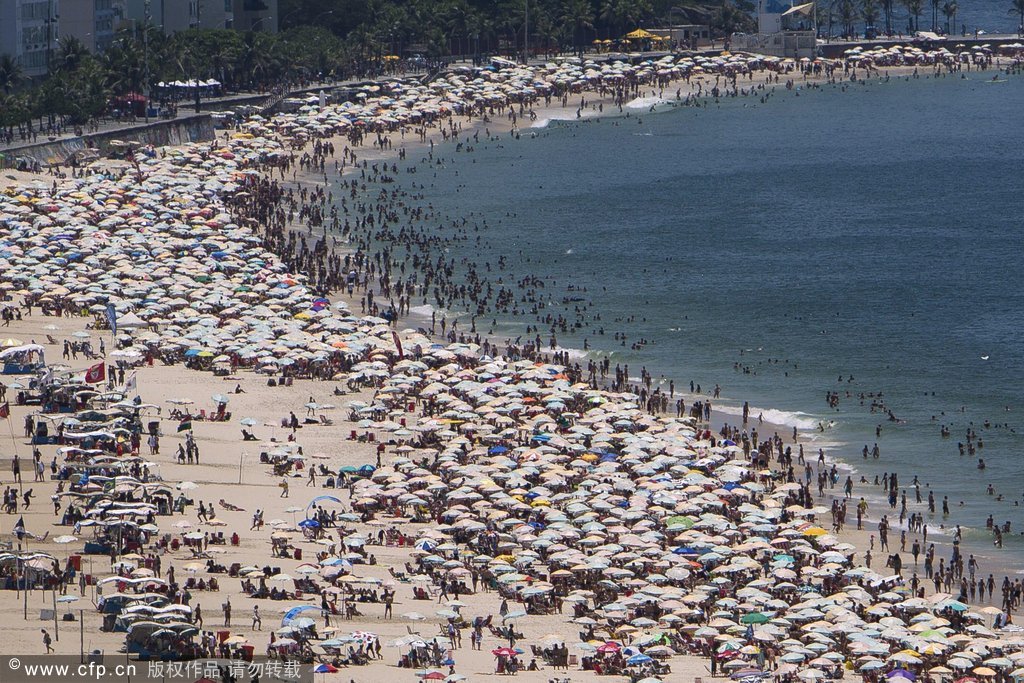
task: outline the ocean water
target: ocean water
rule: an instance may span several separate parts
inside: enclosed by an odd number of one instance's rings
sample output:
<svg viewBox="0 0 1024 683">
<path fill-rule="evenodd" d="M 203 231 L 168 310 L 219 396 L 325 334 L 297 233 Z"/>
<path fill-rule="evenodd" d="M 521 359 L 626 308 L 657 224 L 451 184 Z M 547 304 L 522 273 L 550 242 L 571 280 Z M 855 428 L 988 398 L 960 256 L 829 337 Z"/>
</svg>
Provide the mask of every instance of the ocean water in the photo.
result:
<svg viewBox="0 0 1024 683">
<path fill-rule="evenodd" d="M 971 73 L 968 78 L 916 79 L 777 93 L 763 104 L 755 98 L 736 98 L 702 108 L 663 106 L 580 122 L 548 121 L 517 139 L 475 144 L 472 152 L 446 144 L 434 152 L 445 161 L 397 182 L 423 184 L 424 200 L 447 217 L 468 216 L 471 224 L 487 217 L 480 244 L 452 245 L 450 256 L 479 263 L 507 258 L 506 280 L 529 273 L 544 278 L 552 305 L 543 312 L 568 314 L 580 303 L 561 304 L 563 296 L 581 296 L 601 318 L 575 335 L 558 335 L 558 345 L 579 350 L 588 339 L 594 356 L 607 351 L 635 377 L 643 366 L 657 378 L 673 378 L 678 392 L 694 380 L 707 393 L 717 382 L 723 393 L 716 405 L 737 415 L 745 399 L 767 420 L 801 427 L 809 456 L 822 446 L 856 479 L 896 471 L 915 511 L 912 477 L 935 493 L 937 505 L 948 495 L 953 515 L 926 518 L 933 533 L 950 521 L 964 525 L 977 548 L 992 548 L 984 519 L 1013 523 L 999 564 L 1012 564 L 1024 549 L 1024 429 L 1024 270 L 1021 266 L 1024 168 L 1024 78 L 995 83 Z M 984 443 L 974 458 L 959 455 L 957 446 L 972 423 Z M 495 335 L 517 337 L 533 318 L 499 319 Z M 871 502 L 871 518 L 887 511 L 876 487 L 858 485 L 854 491 Z M 881 395 L 899 422 L 873 410 L 862 394 Z M 860 449 L 878 442 L 881 458 L 863 460 Z M 830 409 L 825 400 L 828 391 L 840 391 L 839 409 Z M 612 338 L 620 330 L 629 334 L 625 346 Z M 952 437 L 940 437 L 940 425 L 950 426 Z M 989 482 L 1005 500 L 986 494 Z M 650 343 L 635 351 L 631 344 L 641 338 Z"/>
</svg>

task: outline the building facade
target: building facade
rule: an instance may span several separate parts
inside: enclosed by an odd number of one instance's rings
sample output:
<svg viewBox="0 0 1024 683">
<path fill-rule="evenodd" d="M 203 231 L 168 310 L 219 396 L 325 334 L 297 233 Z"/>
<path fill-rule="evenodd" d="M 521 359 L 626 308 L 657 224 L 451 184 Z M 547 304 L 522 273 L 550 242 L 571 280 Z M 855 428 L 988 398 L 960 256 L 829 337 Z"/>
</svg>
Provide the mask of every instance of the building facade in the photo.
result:
<svg viewBox="0 0 1024 683">
<path fill-rule="evenodd" d="M 65 0 L 60 8 L 58 25 L 61 36 L 73 36 L 82 42 L 90 51 L 101 52 L 111 45 L 117 30 L 126 20 L 126 0 Z"/>
<path fill-rule="evenodd" d="M 277 0 L 0 0 L 0 54 L 9 54 L 19 63 L 25 76 L 31 78 L 44 76 L 62 37 L 71 36 L 81 41 L 90 51 L 101 52 L 109 47 L 120 27 L 143 24 L 147 17 L 154 26 L 168 34 L 192 28 L 209 29 L 227 29 L 276 33 L 279 21 Z"/>
<path fill-rule="evenodd" d="M 142 23 L 148 14 L 151 23 L 166 34 L 189 29 L 230 29 L 242 31 L 253 31 L 276 32 L 278 23 L 277 0 L 127 0 L 126 16 L 130 21 Z"/>
<path fill-rule="evenodd" d="M 26 77 L 35 77 L 46 75 L 48 62 L 60 36 L 59 24 L 60 0 L 0 0 L 0 54 L 8 54 L 16 59 Z"/>
</svg>

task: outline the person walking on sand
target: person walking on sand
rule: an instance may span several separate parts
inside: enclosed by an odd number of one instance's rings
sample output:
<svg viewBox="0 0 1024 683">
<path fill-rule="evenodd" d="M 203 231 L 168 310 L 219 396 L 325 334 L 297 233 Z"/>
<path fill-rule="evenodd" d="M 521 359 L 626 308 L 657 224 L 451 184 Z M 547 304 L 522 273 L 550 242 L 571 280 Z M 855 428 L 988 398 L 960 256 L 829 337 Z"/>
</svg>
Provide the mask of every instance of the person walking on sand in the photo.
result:
<svg viewBox="0 0 1024 683">
<path fill-rule="evenodd" d="M 282 490 L 280 497 L 283 498 L 287 498 L 289 493 L 289 485 L 286 477 L 283 477 L 280 486 Z"/>
<path fill-rule="evenodd" d="M 231 605 L 230 600 L 228 597 L 222 607 L 224 616 L 224 627 L 230 627 L 231 611 Z"/>
<path fill-rule="evenodd" d="M 253 609 L 253 613 L 252 630 L 261 630 L 262 622 L 259 612 L 258 605 L 254 605 Z"/>
<path fill-rule="evenodd" d="M 43 643 L 45 647 L 46 653 L 47 655 L 55 650 L 52 647 L 52 639 L 46 629 L 41 629 Z"/>
</svg>

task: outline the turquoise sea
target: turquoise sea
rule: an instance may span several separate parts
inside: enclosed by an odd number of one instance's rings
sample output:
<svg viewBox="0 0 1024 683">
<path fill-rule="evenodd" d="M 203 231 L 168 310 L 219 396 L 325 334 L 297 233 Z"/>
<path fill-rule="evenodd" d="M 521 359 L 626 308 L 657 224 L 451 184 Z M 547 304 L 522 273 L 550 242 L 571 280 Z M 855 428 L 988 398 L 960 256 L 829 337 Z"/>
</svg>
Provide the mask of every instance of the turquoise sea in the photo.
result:
<svg viewBox="0 0 1024 683">
<path fill-rule="evenodd" d="M 999 563 L 1011 564 L 1024 543 L 1024 443 L 1024 268 L 1024 125 L 1024 79 L 1013 76 L 1000 84 L 971 73 L 967 78 L 916 79 L 788 92 L 781 88 L 763 105 L 757 98 L 728 99 L 705 108 L 640 105 L 625 115 L 580 121 L 538 121 L 517 140 L 479 141 L 470 152 L 450 144 L 436 148 L 434 163 L 398 177 L 399 187 L 423 186 L 424 200 L 449 219 L 465 215 L 480 226 L 480 240 L 450 246 L 458 267 L 507 259 L 506 278 L 531 274 L 545 279 L 550 314 L 567 313 L 583 302 L 562 303 L 563 297 L 583 297 L 602 318 L 577 335 L 558 335 L 563 347 L 613 353 L 612 364 L 628 364 L 634 378 L 643 366 L 657 378 L 674 377 L 678 391 L 694 380 L 706 392 L 720 383 L 723 408 L 737 412 L 745 399 L 767 419 L 802 428 L 812 453 L 822 446 L 861 477 L 896 471 L 915 511 L 912 477 L 934 490 L 940 511 L 942 496 L 949 496 L 953 521 L 967 526 L 975 548 L 993 554 L 985 518 L 1013 524 Z M 516 337 L 534 320 L 531 316 L 497 321 L 496 337 Z M 957 446 L 972 423 L 984 445 L 974 458 L 959 455 Z M 857 486 L 856 495 L 867 495 L 874 519 L 887 508 L 876 486 Z M 872 411 L 860 393 L 880 395 L 899 423 Z M 860 449 L 878 442 L 881 458 L 863 460 Z M 829 409 L 825 395 L 840 391 L 839 410 Z M 933 533 L 940 534 L 941 514 L 927 519 Z M 612 338 L 616 331 L 628 331 L 625 347 Z M 651 343 L 636 351 L 630 346 L 641 337 Z M 1005 500 L 986 494 L 989 482 Z M 951 437 L 940 437 L 940 425 L 950 426 Z"/>
</svg>

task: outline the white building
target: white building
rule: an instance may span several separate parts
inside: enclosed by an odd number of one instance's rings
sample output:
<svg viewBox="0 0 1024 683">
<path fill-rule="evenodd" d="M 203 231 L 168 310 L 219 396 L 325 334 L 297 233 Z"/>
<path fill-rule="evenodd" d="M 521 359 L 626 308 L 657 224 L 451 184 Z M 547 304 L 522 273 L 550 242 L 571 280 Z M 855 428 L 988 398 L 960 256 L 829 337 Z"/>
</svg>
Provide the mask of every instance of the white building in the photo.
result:
<svg viewBox="0 0 1024 683">
<path fill-rule="evenodd" d="M 25 77 L 35 77 L 45 75 L 47 68 L 48 52 L 56 47 L 60 36 L 59 23 L 60 0 L 0 0 L 0 54 L 8 54 L 15 58 L 21 66 Z"/>
</svg>

